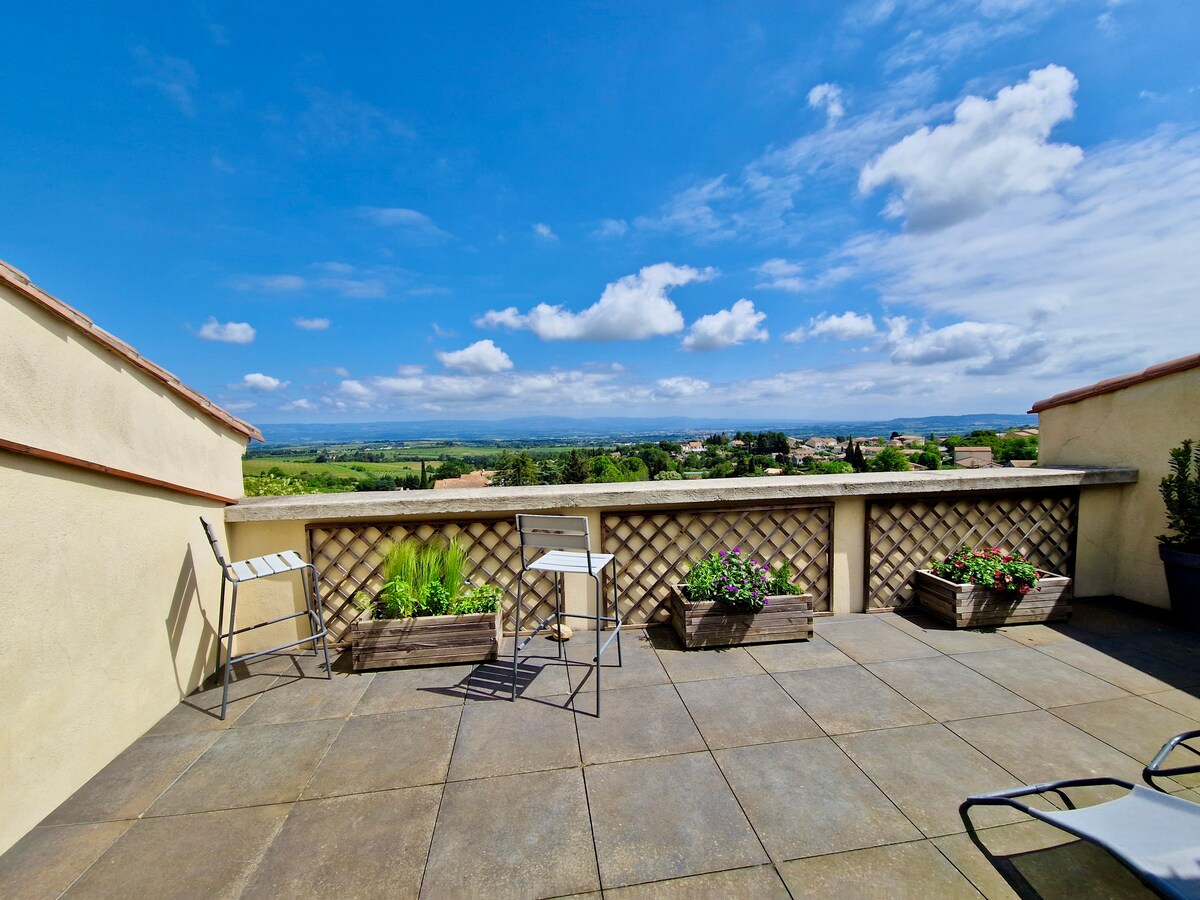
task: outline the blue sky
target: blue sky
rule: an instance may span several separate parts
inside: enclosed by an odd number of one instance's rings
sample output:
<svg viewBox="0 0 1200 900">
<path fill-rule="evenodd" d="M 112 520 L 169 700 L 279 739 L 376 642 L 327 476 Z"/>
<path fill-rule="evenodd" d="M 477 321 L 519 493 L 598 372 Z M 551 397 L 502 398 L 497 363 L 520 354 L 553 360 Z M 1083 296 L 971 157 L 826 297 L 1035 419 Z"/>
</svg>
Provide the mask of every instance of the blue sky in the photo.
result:
<svg viewBox="0 0 1200 900">
<path fill-rule="evenodd" d="M 197 389 L 254 423 L 567 415 L 673 415 L 832 419 L 1020 411 L 1049 395 L 1200 349 L 1200 4 L 1193 0 L 813 0 L 809 2 L 424 4 L 200 3 L 21 5 L 8 11 L 0 97 L 0 256 Z"/>
</svg>

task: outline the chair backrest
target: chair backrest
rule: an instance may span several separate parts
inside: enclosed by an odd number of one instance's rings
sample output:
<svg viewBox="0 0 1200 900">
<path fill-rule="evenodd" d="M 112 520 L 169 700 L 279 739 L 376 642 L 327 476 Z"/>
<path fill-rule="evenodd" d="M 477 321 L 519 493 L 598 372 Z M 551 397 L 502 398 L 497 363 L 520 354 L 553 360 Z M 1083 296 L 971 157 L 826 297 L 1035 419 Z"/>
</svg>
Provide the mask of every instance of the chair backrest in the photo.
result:
<svg viewBox="0 0 1200 900">
<path fill-rule="evenodd" d="M 200 520 L 218 562 L 224 570 L 228 569 L 228 564 L 226 560 L 218 537 L 215 528 L 201 515 Z"/>
<path fill-rule="evenodd" d="M 588 519 L 582 516 L 540 515 L 518 514 L 516 517 L 523 564 L 527 549 L 581 551 L 590 554 Z"/>
</svg>

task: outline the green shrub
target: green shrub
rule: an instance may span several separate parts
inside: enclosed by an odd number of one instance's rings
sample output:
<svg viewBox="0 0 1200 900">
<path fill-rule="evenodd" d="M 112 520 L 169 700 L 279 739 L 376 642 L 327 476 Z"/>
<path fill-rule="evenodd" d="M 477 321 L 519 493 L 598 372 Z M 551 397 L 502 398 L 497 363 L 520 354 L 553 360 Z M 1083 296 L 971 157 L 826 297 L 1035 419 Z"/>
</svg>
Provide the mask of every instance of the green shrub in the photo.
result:
<svg viewBox="0 0 1200 900">
<path fill-rule="evenodd" d="M 1181 446 L 1170 450 L 1172 474 L 1161 479 L 1160 492 L 1166 508 L 1168 527 L 1176 534 L 1158 536 L 1159 542 L 1168 547 L 1186 552 L 1200 553 L 1200 446 L 1191 440 L 1184 440 Z"/>
</svg>

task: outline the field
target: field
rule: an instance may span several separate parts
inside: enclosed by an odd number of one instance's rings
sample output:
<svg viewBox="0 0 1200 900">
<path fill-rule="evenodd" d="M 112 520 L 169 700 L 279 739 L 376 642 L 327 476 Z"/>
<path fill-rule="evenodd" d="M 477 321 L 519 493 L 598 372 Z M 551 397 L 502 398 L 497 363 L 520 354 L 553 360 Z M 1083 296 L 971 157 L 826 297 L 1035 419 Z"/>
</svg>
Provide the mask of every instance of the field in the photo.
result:
<svg viewBox="0 0 1200 900">
<path fill-rule="evenodd" d="M 326 474 L 336 478 L 351 478 L 361 481 L 386 475 L 402 475 L 410 472 L 419 473 L 421 463 L 401 461 L 382 463 L 364 462 L 342 463 L 286 460 L 273 458 L 243 458 L 243 476 L 253 476 L 263 474 L 276 467 L 288 475 L 314 475 Z M 436 463 L 429 466 L 431 472 L 436 469 Z"/>
</svg>

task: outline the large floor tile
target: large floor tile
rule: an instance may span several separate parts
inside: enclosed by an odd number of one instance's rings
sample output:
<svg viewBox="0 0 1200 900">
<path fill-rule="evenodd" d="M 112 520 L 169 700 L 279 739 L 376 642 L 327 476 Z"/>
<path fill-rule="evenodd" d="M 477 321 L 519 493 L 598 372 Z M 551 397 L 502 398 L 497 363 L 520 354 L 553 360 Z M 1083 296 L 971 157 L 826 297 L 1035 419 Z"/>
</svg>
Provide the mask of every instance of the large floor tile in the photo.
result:
<svg viewBox="0 0 1200 900">
<path fill-rule="evenodd" d="M 262 695 L 235 723 L 235 728 L 253 725 L 266 725 L 345 717 L 357 706 L 373 677 L 370 673 L 350 676 L 342 675 L 328 680 L 321 671 L 302 675 L 281 675 L 269 691 Z M 316 664 L 309 662 L 308 668 L 316 668 Z"/>
<path fill-rule="evenodd" d="M 1127 696 L 1127 691 L 1031 648 L 1014 646 L 1012 649 L 958 655 L 955 659 L 1038 706 L 1048 708 Z"/>
<path fill-rule="evenodd" d="M 937 620 L 922 612 L 907 610 L 901 613 L 878 616 L 885 622 L 928 645 L 941 653 L 949 654 L 994 649 L 1005 649 L 1011 645 L 1002 635 L 988 629 L 958 629 Z"/>
<path fill-rule="evenodd" d="M 1120 639 L 1098 640 L 1091 645 L 1076 641 L 1044 646 L 1040 648 L 1043 653 L 1091 674 L 1132 693 L 1141 694 L 1180 688 L 1194 688 L 1200 685 L 1200 674 L 1194 671 L 1127 647 Z"/>
<path fill-rule="evenodd" d="M 1182 715 L 1141 697 L 1133 696 L 1054 709 L 1054 714 L 1135 759 L 1148 764 L 1167 739 L 1176 734 L 1200 728 L 1200 722 Z M 1192 786 L 1200 782 L 1193 778 Z"/>
<path fill-rule="evenodd" d="M 649 640 L 640 632 L 622 630 L 620 666 L 615 642 L 602 654 L 601 691 L 667 683 L 669 678 Z M 594 670 L 595 645 L 593 632 L 576 632 L 575 636 L 564 644 L 564 654 L 573 663 L 568 669 L 572 690 L 595 691 Z M 602 641 L 607 639 L 609 634 L 605 632 Z"/>
<path fill-rule="evenodd" d="M 478 895 L 484 885 L 489 898 L 555 897 L 599 889 L 599 884 L 589 822 L 582 770 L 571 769 L 457 782 L 446 786 L 431 846 L 421 896 L 427 898 L 459 898 Z"/>
<path fill-rule="evenodd" d="M 69 898 L 151 897 L 158 898 L 239 898 L 260 859 L 291 809 L 289 805 L 274 805 L 138 820 L 77 880 L 65 896 Z"/>
<path fill-rule="evenodd" d="M 468 690 L 468 684 L 474 665 L 456 665 L 452 666 L 429 666 L 377 671 L 353 712 L 366 715 L 417 709 L 462 705 Z"/>
<path fill-rule="evenodd" d="M 677 642 L 674 646 L 660 647 L 657 651 L 659 659 L 672 681 L 679 682 L 762 674 L 766 671 L 744 647 L 702 648 L 684 650 Z"/>
<path fill-rule="evenodd" d="M 706 749 L 705 743 L 674 686 L 667 684 L 604 692 L 601 718 L 582 713 L 576 716 L 580 745 L 584 763 L 588 765 Z"/>
<path fill-rule="evenodd" d="M 978 900 L 979 894 L 967 879 L 930 842 L 922 841 L 866 849 L 791 861 L 779 864 L 780 873 L 794 895 L 811 900 L 852 898 L 887 900 Z"/>
<path fill-rule="evenodd" d="M 230 683 L 225 719 L 220 719 L 223 691 L 223 685 L 199 690 L 185 698 L 147 732 L 147 736 L 214 730 L 223 730 L 231 726 L 260 697 L 268 693 L 279 678 L 278 673 L 254 670 L 243 673 L 241 677 Z M 268 668 L 281 668 L 282 664 Z"/>
<path fill-rule="evenodd" d="M 345 720 L 335 719 L 288 724 L 236 728 L 226 731 L 150 808 L 147 815 L 160 816 L 296 801 L 342 726 Z"/>
<path fill-rule="evenodd" d="M 1173 690 L 1158 692 L 1145 695 L 1147 699 L 1158 705 L 1165 707 L 1190 718 L 1200 720 L 1200 697 L 1197 690 Z"/>
<path fill-rule="evenodd" d="M 836 743 L 927 837 L 963 831 L 964 826 L 958 812 L 959 804 L 969 795 L 1021 786 L 1014 777 L 941 724 L 897 728 L 837 737 Z M 1012 809 L 989 807 L 978 810 L 976 822 L 983 826 L 1018 820 L 1020 816 Z"/>
<path fill-rule="evenodd" d="M 438 785 L 297 803 L 253 875 L 244 898 L 315 897 L 390 898 L 417 897 L 443 788 Z"/>
<path fill-rule="evenodd" d="M 719 765 L 772 859 L 777 861 L 918 839 L 922 834 L 830 739 L 821 738 L 780 744 L 758 745 L 714 752 Z"/>
<path fill-rule="evenodd" d="M 817 633 L 857 662 L 862 663 L 937 655 L 938 651 L 927 644 L 907 634 L 887 622 L 872 616 L 862 616 L 857 619 L 839 621 L 817 620 L 816 627 Z"/>
<path fill-rule="evenodd" d="M 932 718 L 862 667 L 851 666 L 796 672 L 780 673 L 774 676 L 809 716 L 828 733 L 837 734 L 931 722 Z"/>
<path fill-rule="evenodd" d="M 758 900 L 790 900 L 790 895 L 774 866 L 764 865 L 654 882 L 606 890 L 604 896 L 613 900 L 729 900 L 733 898 L 754 898 Z"/>
<path fill-rule="evenodd" d="M 573 711 L 562 706 L 567 698 L 555 698 L 557 702 L 546 702 L 522 697 L 515 702 L 479 703 L 468 704 L 463 710 L 447 778 L 454 781 L 500 775 L 507 775 L 578 766 L 580 762 L 579 743 Z"/>
<path fill-rule="evenodd" d="M 1113 776 L 1135 782 L 1140 781 L 1143 764 L 1046 711 L 1036 711 L 949 722 L 946 726 L 1026 785 L 1059 779 L 1098 776 Z"/>
<path fill-rule="evenodd" d="M 747 646 L 747 652 L 768 672 L 772 673 L 851 665 L 855 662 L 819 635 L 815 635 L 808 640 L 760 644 Z"/>
<path fill-rule="evenodd" d="M 706 752 L 594 766 L 586 770 L 587 789 L 603 888 L 674 878 L 767 862 L 765 852 L 711 755 Z"/>
<path fill-rule="evenodd" d="M 129 820 L 103 823 L 35 828 L 0 857 L 0 896 L 12 900 L 38 900 L 57 897 L 65 890 L 131 826 Z"/>
<path fill-rule="evenodd" d="M 1165 628 L 1161 631 L 1144 631 L 1114 635 L 1130 648 L 1191 671 L 1200 672 L 1200 633 Z"/>
<path fill-rule="evenodd" d="M 440 783 L 445 780 L 462 710 L 458 706 L 350 717 L 325 755 L 303 793 L 304 799 L 308 799 Z"/>
<path fill-rule="evenodd" d="M 792 697 L 769 675 L 686 682 L 676 686 L 709 748 L 713 749 L 822 736 L 823 732 L 800 708 Z"/>
<path fill-rule="evenodd" d="M 868 664 L 865 668 L 938 721 L 1029 710 L 1035 708 L 1032 704 L 952 658 L 940 656 Z"/>
<path fill-rule="evenodd" d="M 539 698 L 571 694 L 571 686 L 567 661 L 558 659 L 553 646 L 544 646 L 550 642 L 541 642 L 527 648 L 519 654 L 516 678 L 518 698 Z M 498 659 L 478 664 L 472 671 L 466 694 L 467 701 L 511 700 L 514 676 L 512 651 L 510 646 Z"/>
<path fill-rule="evenodd" d="M 145 737 L 141 738 L 118 756 L 45 819 L 42 824 L 84 823 L 137 818 L 220 736 L 216 731 Z"/>
</svg>

